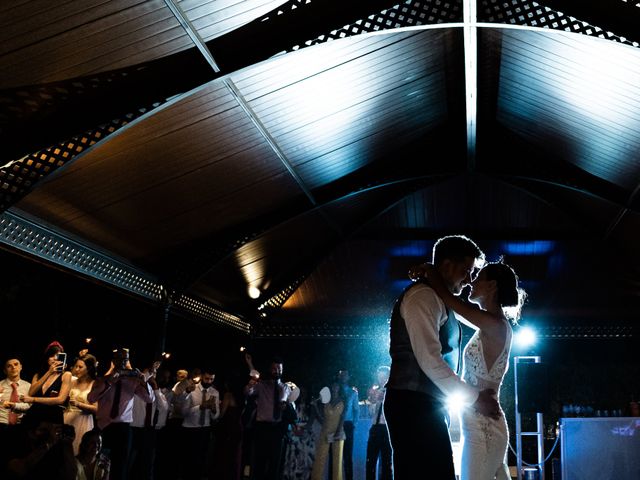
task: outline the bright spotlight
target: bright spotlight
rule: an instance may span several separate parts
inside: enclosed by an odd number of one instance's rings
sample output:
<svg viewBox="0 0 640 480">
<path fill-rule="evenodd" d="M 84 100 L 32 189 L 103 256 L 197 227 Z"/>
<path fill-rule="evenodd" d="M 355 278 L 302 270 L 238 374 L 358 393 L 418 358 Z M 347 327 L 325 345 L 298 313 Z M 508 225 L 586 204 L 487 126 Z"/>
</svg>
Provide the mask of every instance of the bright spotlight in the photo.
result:
<svg viewBox="0 0 640 480">
<path fill-rule="evenodd" d="M 255 299 L 259 298 L 261 294 L 261 293 L 260 289 L 254 286 L 250 286 L 248 289 L 248 293 L 250 297 L 250 298 Z"/>
<path fill-rule="evenodd" d="M 528 327 L 521 327 L 515 335 L 515 341 L 518 346 L 523 347 L 528 347 L 533 345 L 536 341 L 536 334 L 534 330 Z"/>
<path fill-rule="evenodd" d="M 452 394 L 451 396 L 447 397 L 446 404 L 448 410 L 451 415 L 459 413 L 462 409 L 464 405 L 464 400 L 462 394 Z"/>
</svg>

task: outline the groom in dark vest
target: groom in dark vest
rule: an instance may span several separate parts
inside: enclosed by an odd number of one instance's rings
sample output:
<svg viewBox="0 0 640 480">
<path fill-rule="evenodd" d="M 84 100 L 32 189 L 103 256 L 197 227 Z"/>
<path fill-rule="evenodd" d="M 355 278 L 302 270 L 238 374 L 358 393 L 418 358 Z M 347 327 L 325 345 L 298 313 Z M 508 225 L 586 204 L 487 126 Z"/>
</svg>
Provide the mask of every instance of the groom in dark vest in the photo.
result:
<svg viewBox="0 0 640 480">
<path fill-rule="evenodd" d="M 461 328 L 452 311 L 448 310 L 424 278 L 409 286 L 396 301 L 391 318 L 390 337 L 391 370 L 387 388 L 384 409 L 393 451 L 394 480 L 414 480 L 422 478 L 437 480 L 455 480 L 454 466 L 446 414 L 446 397 L 456 395 L 479 412 L 489 416 L 495 415 L 500 409 L 490 390 L 481 391 L 463 382 L 459 376 L 461 368 Z M 451 292 L 457 295 L 469 284 L 476 265 L 484 260 L 484 254 L 472 240 L 464 236 L 447 236 L 438 240 L 433 249 L 433 262 Z"/>
</svg>

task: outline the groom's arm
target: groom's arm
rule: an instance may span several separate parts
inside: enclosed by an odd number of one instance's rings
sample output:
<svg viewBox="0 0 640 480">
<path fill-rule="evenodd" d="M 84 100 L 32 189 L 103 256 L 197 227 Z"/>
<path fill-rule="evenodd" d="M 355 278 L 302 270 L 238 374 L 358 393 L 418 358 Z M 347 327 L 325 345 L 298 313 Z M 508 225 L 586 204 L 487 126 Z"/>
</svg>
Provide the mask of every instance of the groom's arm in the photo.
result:
<svg viewBox="0 0 640 480">
<path fill-rule="evenodd" d="M 430 380 L 442 391 L 447 395 L 457 394 L 461 397 L 463 402 L 470 405 L 477 401 L 480 391 L 462 381 L 442 358 L 439 336 L 440 323 L 447 315 L 444 304 L 432 289 L 425 285 L 416 285 L 405 293 L 400 309 L 401 315 L 405 320 L 413 351 L 420 367 Z"/>
<path fill-rule="evenodd" d="M 471 322 L 461 315 L 454 311 L 453 313 L 458 321 L 468 327 L 474 330 L 474 331 L 479 329 L 479 327 Z"/>
</svg>

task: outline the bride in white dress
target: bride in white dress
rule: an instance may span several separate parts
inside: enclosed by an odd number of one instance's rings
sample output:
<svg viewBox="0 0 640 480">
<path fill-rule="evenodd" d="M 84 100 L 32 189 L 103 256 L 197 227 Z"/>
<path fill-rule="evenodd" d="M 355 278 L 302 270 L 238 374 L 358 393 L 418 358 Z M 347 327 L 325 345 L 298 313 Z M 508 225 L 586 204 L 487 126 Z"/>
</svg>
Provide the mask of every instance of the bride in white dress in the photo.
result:
<svg viewBox="0 0 640 480">
<path fill-rule="evenodd" d="M 446 305 L 458 315 L 463 322 L 477 330 L 464 348 L 463 380 L 481 390 L 493 389 L 498 399 L 503 378 L 508 368 L 512 336 L 510 320 L 516 323 L 525 294 L 518 286 L 518 277 L 509 266 L 500 262 L 487 264 L 472 282 L 469 303 L 453 295 L 444 285 L 437 271 L 428 264 L 424 266 L 430 284 Z M 461 427 L 463 438 L 461 469 L 461 480 L 511 480 L 505 461 L 509 437 L 506 419 L 501 408 L 499 418 L 492 418 L 482 415 L 468 407 L 461 412 Z"/>
</svg>

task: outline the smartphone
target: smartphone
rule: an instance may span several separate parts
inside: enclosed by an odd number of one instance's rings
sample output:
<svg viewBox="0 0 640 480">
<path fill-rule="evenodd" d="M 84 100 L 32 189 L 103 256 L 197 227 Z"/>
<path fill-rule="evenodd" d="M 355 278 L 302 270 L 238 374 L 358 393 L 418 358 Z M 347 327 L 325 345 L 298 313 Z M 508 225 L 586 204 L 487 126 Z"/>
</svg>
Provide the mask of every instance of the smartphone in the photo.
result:
<svg viewBox="0 0 640 480">
<path fill-rule="evenodd" d="M 62 365 L 57 367 L 57 371 L 61 372 L 65 370 L 66 365 L 66 361 L 67 355 L 65 352 L 60 352 L 56 354 L 56 360 L 62 362 Z"/>
</svg>

